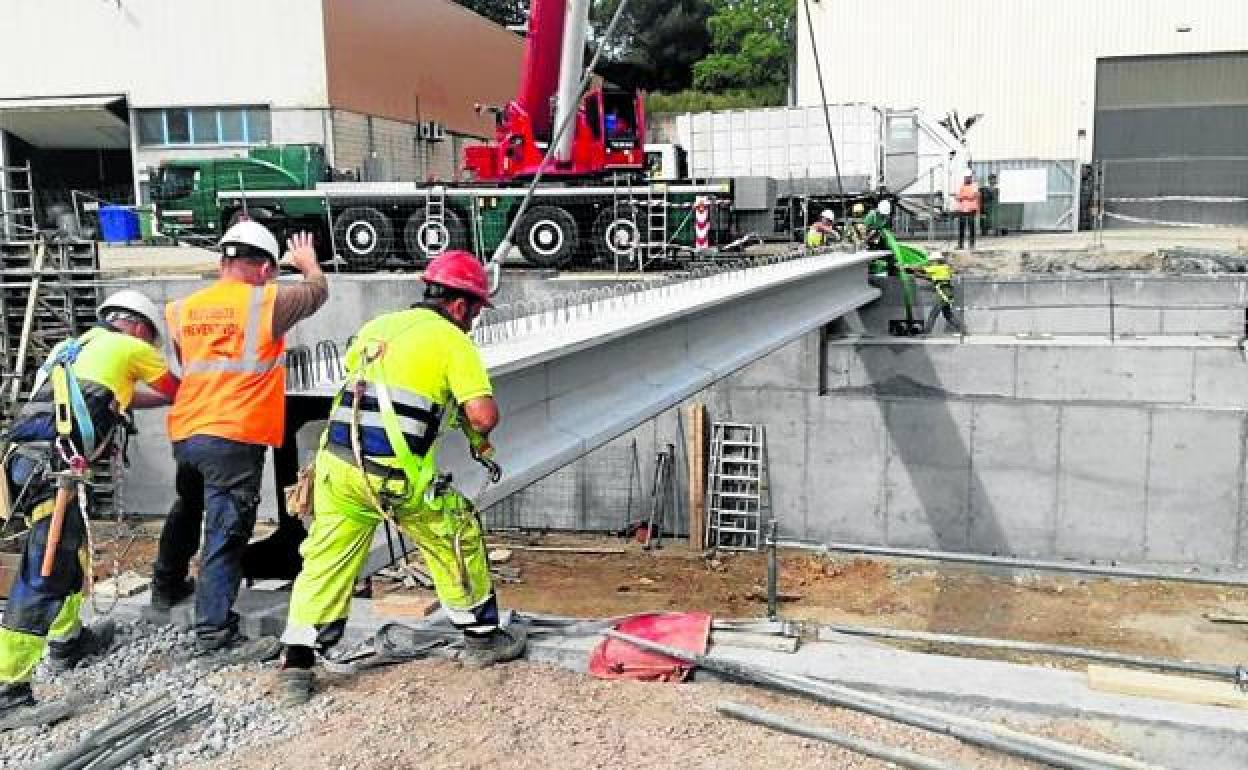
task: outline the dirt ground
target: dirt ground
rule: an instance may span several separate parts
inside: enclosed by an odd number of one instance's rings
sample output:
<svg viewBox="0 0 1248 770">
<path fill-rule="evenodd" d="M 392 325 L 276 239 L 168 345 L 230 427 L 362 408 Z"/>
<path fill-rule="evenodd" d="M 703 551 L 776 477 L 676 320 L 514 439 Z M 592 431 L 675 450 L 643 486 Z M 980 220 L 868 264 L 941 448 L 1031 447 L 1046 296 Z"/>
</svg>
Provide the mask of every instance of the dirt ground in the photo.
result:
<svg viewBox="0 0 1248 770">
<path fill-rule="evenodd" d="M 1202 615 L 1212 611 L 1248 616 L 1248 589 L 1157 581 L 1112 579 L 1048 573 L 998 570 L 907 560 L 825 556 L 799 551 L 781 551 L 779 591 L 798 597 L 781 605 L 781 616 L 814 624 L 833 622 L 1017 639 L 1228 664 L 1248 662 L 1248 625 L 1212 623 Z M 499 582 L 498 590 L 504 607 L 576 617 L 603 617 L 655 610 L 704 610 L 722 618 L 757 618 L 765 615 L 765 560 L 762 554 L 721 553 L 707 559 L 680 540 L 655 551 L 644 551 L 637 543 L 610 537 L 558 535 L 523 538 L 492 536 L 495 547 L 512 547 L 506 569 L 519 571 L 519 582 Z M 149 575 L 160 524 L 152 521 L 127 549 L 122 568 Z M 95 563 L 98 579 L 111 574 L 111 555 L 129 541 L 112 537 L 110 525 L 100 525 L 96 536 L 102 552 Z M 623 549 L 624 553 L 594 554 L 522 550 L 526 544 L 542 547 Z M 913 648 L 990 657 L 989 651 L 909 645 Z M 1014 655 L 1008 659 L 1079 667 L 1079 662 Z M 397 591 L 395 586 L 379 579 L 373 583 L 376 597 Z M 432 592 L 406 591 L 432 598 Z"/>
<path fill-rule="evenodd" d="M 954 739 L 889 723 L 860 714 L 745 687 L 711 683 L 673 684 L 601 681 L 545 665 L 521 663 L 474 671 L 445 661 L 423 661 L 328 684 L 330 718 L 308 724 L 305 734 L 213 763 L 211 769 L 290 770 L 309 768 L 388 770 L 392 768 L 508 768 L 540 770 L 551 767 L 578 768 L 637 767 L 668 769 L 705 768 L 816 767 L 870 769 L 897 767 L 812 740 L 783 734 L 717 714 L 714 707 L 720 700 L 746 703 L 810 724 L 827 727 L 980 770 L 1036 769 L 1037 765 L 961 744 Z M 1100 734 L 1061 720 L 1032 731 L 1095 748 L 1114 749 Z"/>
</svg>

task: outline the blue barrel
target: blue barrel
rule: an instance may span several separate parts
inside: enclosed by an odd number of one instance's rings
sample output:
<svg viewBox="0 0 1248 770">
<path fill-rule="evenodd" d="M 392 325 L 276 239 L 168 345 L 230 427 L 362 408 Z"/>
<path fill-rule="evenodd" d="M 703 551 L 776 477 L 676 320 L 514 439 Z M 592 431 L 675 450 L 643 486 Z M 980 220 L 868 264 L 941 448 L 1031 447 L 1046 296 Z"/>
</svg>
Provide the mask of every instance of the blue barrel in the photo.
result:
<svg viewBox="0 0 1248 770">
<path fill-rule="evenodd" d="M 125 206 L 105 205 L 100 207 L 98 212 L 101 238 L 106 243 L 119 243 L 140 240 L 140 221 L 137 212 Z"/>
</svg>

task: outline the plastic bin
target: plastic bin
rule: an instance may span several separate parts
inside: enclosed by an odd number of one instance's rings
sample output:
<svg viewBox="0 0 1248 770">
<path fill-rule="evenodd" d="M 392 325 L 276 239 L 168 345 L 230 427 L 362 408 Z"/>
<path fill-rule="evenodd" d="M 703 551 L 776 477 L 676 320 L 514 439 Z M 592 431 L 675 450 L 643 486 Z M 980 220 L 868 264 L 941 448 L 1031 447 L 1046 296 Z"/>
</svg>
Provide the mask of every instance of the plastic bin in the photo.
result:
<svg viewBox="0 0 1248 770">
<path fill-rule="evenodd" d="M 141 234 L 139 217 L 137 213 L 128 207 L 112 205 L 104 205 L 99 208 L 98 212 L 101 240 L 107 243 L 121 243 L 139 240 Z"/>
<path fill-rule="evenodd" d="M 153 205 L 136 206 L 136 210 L 140 226 L 140 235 L 143 240 L 149 240 L 154 237 L 155 233 L 154 223 L 155 213 Z"/>
</svg>

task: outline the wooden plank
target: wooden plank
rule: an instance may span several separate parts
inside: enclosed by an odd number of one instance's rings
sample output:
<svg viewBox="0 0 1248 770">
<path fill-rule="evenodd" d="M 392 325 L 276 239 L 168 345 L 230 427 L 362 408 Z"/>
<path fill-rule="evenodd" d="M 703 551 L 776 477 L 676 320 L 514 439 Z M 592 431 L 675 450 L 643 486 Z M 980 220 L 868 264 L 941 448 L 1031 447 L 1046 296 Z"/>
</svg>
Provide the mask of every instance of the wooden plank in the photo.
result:
<svg viewBox="0 0 1248 770">
<path fill-rule="evenodd" d="M 687 509 L 689 517 L 689 543 L 691 550 L 700 551 L 704 549 L 705 531 L 705 406 L 699 402 L 685 407 L 686 445 L 686 456 L 689 462 L 688 501 Z"/>
<path fill-rule="evenodd" d="M 1088 685 L 1095 690 L 1203 705 L 1216 705 L 1248 710 L 1248 695 L 1229 682 L 1166 674 L 1092 664 L 1088 666 Z"/>
<path fill-rule="evenodd" d="M 1203 613 L 1203 617 L 1207 620 L 1214 623 L 1233 624 L 1248 624 L 1248 615 L 1244 615 L 1212 611 Z"/>
<path fill-rule="evenodd" d="M 387 617 L 424 618 L 439 607 L 438 599 L 428 596 L 393 594 L 372 601 L 372 609 L 375 614 Z"/>
<path fill-rule="evenodd" d="M 588 547 L 566 546 L 532 546 L 507 544 L 506 548 L 515 551 L 554 553 L 586 554 L 597 555 L 615 555 L 628 553 L 628 549 L 619 547 Z M 492 545 L 488 548 L 501 547 Z"/>
<path fill-rule="evenodd" d="M 797 650 L 799 641 L 796 637 L 773 634 L 741 631 L 713 630 L 710 639 L 712 645 L 758 649 L 779 652 L 792 653 Z"/>
</svg>

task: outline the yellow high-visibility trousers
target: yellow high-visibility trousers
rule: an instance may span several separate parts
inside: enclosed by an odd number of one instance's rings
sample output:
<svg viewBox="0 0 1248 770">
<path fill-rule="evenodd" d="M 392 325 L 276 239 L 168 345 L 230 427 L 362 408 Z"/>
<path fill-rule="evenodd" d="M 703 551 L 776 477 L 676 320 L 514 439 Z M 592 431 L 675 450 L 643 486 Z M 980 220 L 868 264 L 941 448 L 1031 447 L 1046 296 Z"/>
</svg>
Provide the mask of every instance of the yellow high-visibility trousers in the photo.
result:
<svg viewBox="0 0 1248 770">
<path fill-rule="evenodd" d="M 326 648 L 338 642 L 346 625 L 354 585 L 367 560 L 377 527 L 384 522 L 365 483 L 390 500 L 392 514 L 404 533 L 413 539 L 422 556 L 441 604 L 455 625 L 472 633 L 485 633 L 498 626 L 497 609 L 481 525 L 472 504 L 453 488 L 427 502 L 423 494 L 405 495 L 407 481 L 399 472 L 393 480 L 360 471 L 355 465 L 323 449 L 317 454 L 313 500 L 315 517 L 308 536 L 301 547 L 303 565 L 292 590 L 287 627 L 281 640 L 286 644 Z"/>
</svg>

